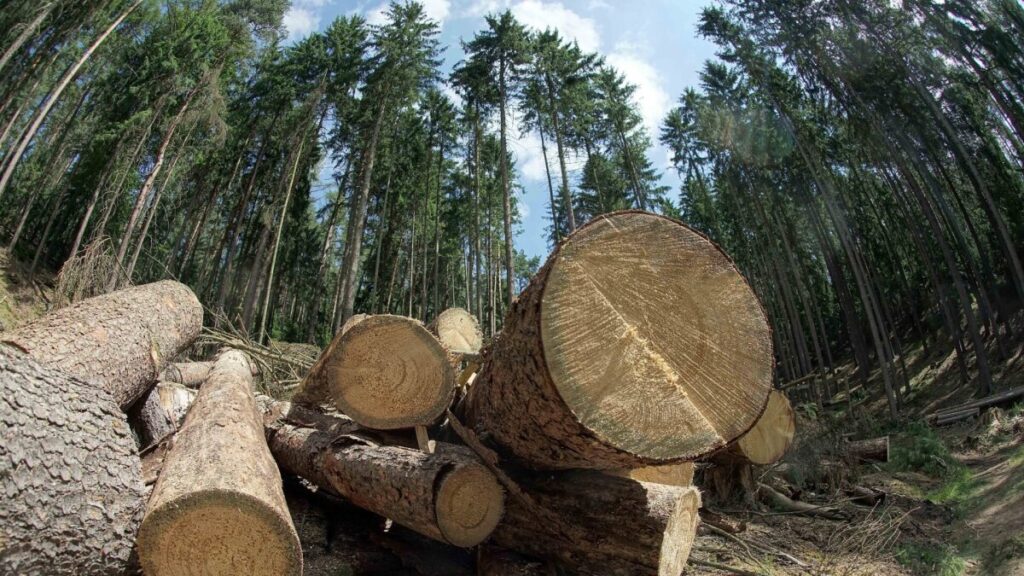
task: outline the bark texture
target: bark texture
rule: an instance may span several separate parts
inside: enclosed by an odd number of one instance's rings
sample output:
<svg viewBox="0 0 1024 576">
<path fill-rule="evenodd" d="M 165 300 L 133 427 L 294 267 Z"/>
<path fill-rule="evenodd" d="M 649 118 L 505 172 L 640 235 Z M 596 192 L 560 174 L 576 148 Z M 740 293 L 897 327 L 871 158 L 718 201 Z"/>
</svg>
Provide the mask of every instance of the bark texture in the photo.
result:
<svg viewBox="0 0 1024 576">
<path fill-rule="evenodd" d="M 356 424 L 349 419 L 323 415 L 288 403 L 261 399 L 269 445 L 282 470 L 300 476 L 317 485 L 343 496 L 357 506 L 376 513 L 435 540 L 463 547 L 477 545 L 490 535 L 504 511 L 504 495 L 496 479 L 469 450 L 459 446 L 439 443 L 433 455 L 403 446 L 386 445 L 372 434 L 360 434 Z"/>
<path fill-rule="evenodd" d="M 700 496 L 697 489 L 634 481 L 591 471 L 571 471 L 523 482 L 522 486 L 538 506 L 549 511 L 563 522 L 539 522 L 535 514 L 518 499 L 509 499 L 506 515 L 493 536 L 495 544 L 532 556 L 552 559 L 574 573 L 608 576 L 642 575 L 679 576 L 686 564 L 696 531 Z"/>
<path fill-rule="evenodd" d="M 543 562 L 537 561 L 520 555 L 508 550 L 493 546 L 482 546 L 478 555 L 477 568 L 478 576 L 547 576 L 551 574 Z"/>
<path fill-rule="evenodd" d="M 138 549 L 143 571 L 148 575 L 197 573 L 267 575 L 302 574 L 302 561 L 300 545 L 285 502 L 280 475 L 266 444 L 261 418 L 253 397 L 251 361 L 240 351 L 228 351 L 221 354 L 207 381 L 201 389 L 183 425 L 176 435 L 166 456 L 139 532 Z"/>
<path fill-rule="evenodd" d="M 107 391 L 121 408 L 125 409 L 142 396 L 156 381 L 167 362 L 178 354 L 198 336 L 203 322 L 202 306 L 188 287 L 172 280 L 134 287 L 81 301 L 71 306 L 56 311 L 2 335 L 2 341 L 22 350 L 44 365 L 59 369 L 79 378 L 93 382 Z"/>
<path fill-rule="evenodd" d="M 399 316 L 377 315 L 351 318 L 321 356 L 306 378 L 297 401 L 304 403 L 320 402 L 325 395 L 338 409 L 363 426 L 374 429 L 387 430 L 433 424 L 451 404 L 456 390 L 452 356 L 418 320 Z"/>
<path fill-rule="evenodd" d="M 482 438 L 500 446 L 526 467 L 541 469 L 588 468 L 611 469 L 663 464 L 697 458 L 725 446 L 750 428 L 764 409 L 771 386 L 773 359 L 767 318 L 752 290 L 727 257 L 707 239 L 678 222 L 648 213 L 629 211 L 598 217 L 565 240 L 533 279 L 509 312 L 505 325 L 467 399 L 465 417 Z"/>
<path fill-rule="evenodd" d="M 124 415 L 106 392 L 87 382 L 43 365 L 16 350 L 0 344 L 0 574 L 92 575 L 121 574 L 127 571 L 144 501 L 138 451 Z"/>
<path fill-rule="evenodd" d="M 141 446 L 147 447 L 175 432 L 181 424 L 196 396 L 196 392 L 180 384 L 172 382 L 160 382 L 146 394 L 142 401 L 138 402 L 129 413 L 129 419 L 139 436 Z"/>
</svg>

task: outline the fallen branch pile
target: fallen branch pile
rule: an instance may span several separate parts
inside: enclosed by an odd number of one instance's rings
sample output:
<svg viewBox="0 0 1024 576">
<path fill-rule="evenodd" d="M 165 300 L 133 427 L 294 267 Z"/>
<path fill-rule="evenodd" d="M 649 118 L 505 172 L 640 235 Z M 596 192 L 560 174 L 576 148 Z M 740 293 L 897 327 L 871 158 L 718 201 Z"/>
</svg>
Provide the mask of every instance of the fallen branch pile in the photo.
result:
<svg viewBox="0 0 1024 576">
<path fill-rule="evenodd" d="M 681 575 L 697 529 L 700 494 L 691 484 L 694 459 L 763 464 L 780 458 L 792 437 L 792 412 L 781 393 L 770 398 L 773 359 L 767 319 L 751 289 L 726 256 L 707 239 L 671 219 L 635 211 L 599 217 L 563 242 L 510 309 L 501 335 L 483 351 L 477 320 L 464 310 L 448 310 L 429 326 L 398 316 L 356 316 L 349 320 L 307 371 L 296 359 L 309 351 L 254 344 L 238 334 L 211 331 L 204 340 L 224 347 L 212 361 L 168 363 L 197 338 L 203 316 L 189 289 L 172 281 L 141 286 L 86 300 L 6 335 L 0 348 L 0 491 L 0 573 L 105 574 L 131 571 L 134 550 L 145 574 L 301 574 L 303 548 L 282 488 L 282 477 L 298 477 L 326 498 L 353 504 L 434 541 L 463 549 L 486 544 L 479 555 L 481 574 L 548 573 L 555 564 L 567 573 Z M 270 369 L 271 392 L 296 388 L 291 402 L 257 393 L 253 374 Z M 390 549 L 409 549 L 399 538 Z"/>
</svg>

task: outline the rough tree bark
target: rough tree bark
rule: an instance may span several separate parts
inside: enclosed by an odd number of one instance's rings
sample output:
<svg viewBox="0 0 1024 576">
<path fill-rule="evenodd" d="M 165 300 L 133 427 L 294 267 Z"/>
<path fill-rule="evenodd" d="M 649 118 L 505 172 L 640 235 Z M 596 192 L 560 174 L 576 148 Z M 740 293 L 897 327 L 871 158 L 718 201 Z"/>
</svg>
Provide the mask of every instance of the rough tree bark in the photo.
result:
<svg viewBox="0 0 1024 576">
<path fill-rule="evenodd" d="M 280 475 L 267 446 L 260 415 L 253 396 L 251 362 L 244 353 L 230 350 L 221 354 L 207 381 L 201 389 L 181 429 L 176 433 L 163 465 L 139 531 L 138 544 L 139 557 L 144 572 L 151 575 L 184 573 L 274 575 L 303 573 L 300 544 L 285 502 Z"/>
<path fill-rule="evenodd" d="M 104 575 L 126 573 L 145 498 L 137 449 L 124 414 L 104 390 L 88 382 L 46 366 L 9 347 L 0 344 L 0 495 L 0 574 Z"/>
<path fill-rule="evenodd" d="M 173 433 L 181 424 L 196 396 L 196 392 L 180 384 L 172 382 L 159 382 L 129 411 L 129 419 L 139 436 L 141 446 L 148 447 Z"/>
<path fill-rule="evenodd" d="M 54 312 L 0 336 L 0 341 L 17 347 L 41 363 L 94 383 L 105 389 L 122 409 L 127 408 L 153 385 L 168 360 L 176 356 L 198 336 L 203 320 L 202 307 L 188 286 L 172 281 L 162 281 L 127 289 L 84 300 Z"/>
<path fill-rule="evenodd" d="M 260 398 L 269 445 L 282 470 L 302 477 L 322 488 L 339 494 L 358 506 L 381 515 L 433 539 L 461 547 L 472 547 L 486 539 L 495 528 L 504 511 L 504 494 L 495 477 L 464 447 L 439 443 L 435 452 L 430 454 L 405 446 L 385 445 L 369 434 L 360 433 L 357 425 L 347 418 L 328 416 L 287 403 Z"/>
<path fill-rule="evenodd" d="M 523 482 L 522 487 L 538 506 L 552 513 L 560 522 L 540 522 L 535 513 L 516 498 L 509 498 L 505 517 L 494 534 L 493 541 L 498 545 L 533 556 L 552 559 L 575 573 L 613 576 L 638 575 L 678 576 L 685 566 L 696 531 L 701 496 L 695 488 L 639 482 L 590 471 L 572 471 Z"/>
<path fill-rule="evenodd" d="M 349 319 L 310 371 L 296 395 L 296 402 L 314 404 L 329 400 L 341 411 L 360 424 L 369 428 L 385 430 L 433 424 L 444 412 L 454 399 L 455 376 L 450 355 L 436 338 L 419 322 L 410 318 L 387 315 L 368 316 L 358 315 Z"/>
<path fill-rule="evenodd" d="M 771 337 L 766 316 L 752 290 L 727 257 L 707 239 L 674 220 L 651 214 L 631 211 L 599 217 L 568 238 L 541 269 L 510 311 L 505 327 L 467 399 L 465 417 L 485 441 L 496 443 L 529 468 L 628 468 L 694 459 L 724 446 L 748 430 L 764 408 L 771 386 L 773 361 Z"/>
</svg>

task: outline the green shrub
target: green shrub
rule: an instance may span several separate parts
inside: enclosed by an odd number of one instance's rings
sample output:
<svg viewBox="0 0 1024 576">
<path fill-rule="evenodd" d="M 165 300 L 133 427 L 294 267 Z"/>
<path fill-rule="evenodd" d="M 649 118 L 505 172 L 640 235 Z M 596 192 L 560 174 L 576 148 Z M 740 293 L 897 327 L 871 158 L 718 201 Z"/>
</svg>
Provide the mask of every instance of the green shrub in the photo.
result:
<svg viewBox="0 0 1024 576">
<path fill-rule="evenodd" d="M 939 576 L 961 576 L 966 568 L 966 562 L 952 546 L 909 543 L 900 547 L 895 555 L 899 562 L 912 570 L 915 574 Z"/>
</svg>

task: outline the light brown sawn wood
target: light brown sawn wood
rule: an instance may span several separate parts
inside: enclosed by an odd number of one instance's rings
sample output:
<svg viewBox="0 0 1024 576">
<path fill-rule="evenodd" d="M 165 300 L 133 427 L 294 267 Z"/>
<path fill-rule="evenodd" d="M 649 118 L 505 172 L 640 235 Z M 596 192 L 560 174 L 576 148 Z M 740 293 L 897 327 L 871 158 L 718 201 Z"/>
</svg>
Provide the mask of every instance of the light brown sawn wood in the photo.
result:
<svg viewBox="0 0 1024 576">
<path fill-rule="evenodd" d="M 202 307 L 190 289 L 183 284 L 172 281 L 163 281 L 125 289 L 85 300 L 46 315 L 0 336 L 0 340 L 23 350 L 42 364 L 60 369 L 79 378 L 93 382 L 107 390 L 122 409 L 126 409 L 154 384 L 167 362 L 192 343 L 201 330 L 203 319 Z"/>
<path fill-rule="evenodd" d="M 522 481 L 521 485 L 539 506 L 566 520 L 566 524 L 538 522 L 534 513 L 514 499 L 509 500 L 505 518 L 494 533 L 493 541 L 498 545 L 532 556 L 554 560 L 575 574 L 611 576 L 637 576 L 641 575 L 678 576 L 685 566 L 696 533 L 700 495 L 695 488 L 640 482 L 591 471 L 568 471 Z"/>
<path fill-rule="evenodd" d="M 608 473 L 612 475 L 635 480 L 677 486 L 689 486 L 693 484 L 694 470 L 694 462 L 682 462 L 681 463 L 630 469 L 621 469 L 609 470 Z"/>
<path fill-rule="evenodd" d="M 531 281 L 510 310 L 503 329 L 469 395 L 465 416 L 481 436 L 503 447 L 525 465 L 538 469 L 581 468 L 626 468 L 694 459 L 720 448 L 746 432 L 764 409 L 771 386 L 773 361 L 771 338 L 766 316 L 752 289 L 726 255 L 709 240 L 679 222 L 653 214 L 631 211 L 599 216 L 565 240 Z"/>
<path fill-rule="evenodd" d="M 129 413 L 129 420 L 139 435 L 141 446 L 147 447 L 176 431 L 184 419 L 196 396 L 196 391 L 175 382 L 160 382 L 151 389 L 141 401 L 136 403 Z"/>
<path fill-rule="evenodd" d="M 251 364 L 247 356 L 239 351 L 226 351 L 221 354 L 172 443 L 164 461 L 139 532 L 138 549 L 143 571 L 150 576 L 198 573 L 210 575 L 299 575 L 302 571 L 301 549 L 284 497 L 280 475 L 266 443 L 261 418 L 253 397 Z"/>
<path fill-rule="evenodd" d="M 435 334 L 446 349 L 455 354 L 469 354 L 474 355 L 479 354 L 483 344 L 483 335 L 478 319 L 468 311 L 462 308 L 454 307 L 442 311 L 429 326 L 431 332 Z"/>
<path fill-rule="evenodd" d="M 504 494 L 493 474 L 484 467 L 468 449 L 453 444 L 437 443 L 434 452 L 429 454 L 412 447 L 385 444 L 377 433 L 361 433 L 357 425 L 347 418 L 328 416 L 290 403 L 261 399 L 268 442 L 282 470 L 302 477 L 323 488 L 341 495 L 356 505 L 436 540 L 462 547 L 470 547 L 480 543 L 490 535 L 504 511 Z"/>
<path fill-rule="evenodd" d="M 752 429 L 728 449 L 734 455 L 745 459 L 754 464 L 761 465 L 773 464 L 782 458 L 792 443 L 795 433 L 795 416 L 788 398 L 782 391 L 772 390 L 766 409 Z"/>
<path fill-rule="evenodd" d="M 200 361 L 198 362 L 181 362 L 168 364 L 166 368 L 162 371 L 159 377 L 161 381 L 178 383 L 191 388 L 196 388 L 204 382 L 215 363 L 211 361 Z"/>
<path fill-rule="evenodd" d="M 317 404 L 329 399 L 338 409 L 363 426 L 374 429 L 387 430 L 433 424 L 451 404 L 455 391 L 455 376 L 450 355 L 436 338 L 419 321 L 401 316 L 377 315 L 350 319 L 317 361 L 302 385 L 295 401 L 304 404 Z"/>
<path fill-rule="evenodd" d="M 138 453 L 124 414 L 106 392 L 91 383 L 46 366 L 7 346 L 0 345 L 0 574 L 99 575 L 126 573 L 145 500 Z"/>
</svg>

